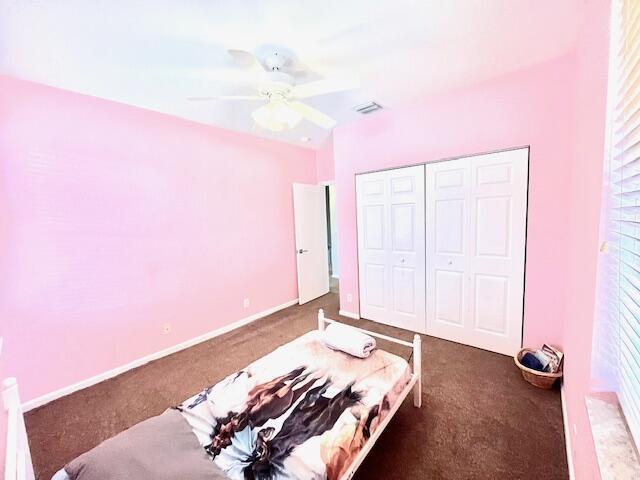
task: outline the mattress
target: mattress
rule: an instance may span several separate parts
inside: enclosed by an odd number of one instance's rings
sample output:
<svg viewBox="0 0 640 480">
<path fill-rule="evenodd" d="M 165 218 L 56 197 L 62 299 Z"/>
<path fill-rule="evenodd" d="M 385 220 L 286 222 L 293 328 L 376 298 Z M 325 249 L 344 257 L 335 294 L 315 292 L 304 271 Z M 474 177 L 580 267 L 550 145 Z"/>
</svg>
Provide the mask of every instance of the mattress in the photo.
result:
<svg viewBox="0 0 640 480">
<path fill-rule="evenodd" d="M 179 407 L 202 445 L 221 469 L 232 479 L 258 478 L 309 479 L 338 479 L 382 420 L 410 380 L 410 368 L 405 360 L 382 350 L 375 350 L 369 358 L 361 359 L 327 348 L 322 342 L 319 331 L 313 331 L 278 349 L 212 387 L 189 399 Z"/>
<path fill-rule="evenodd" d="M 320 331 L 313 331 L 279 348 L 218 383 L 207 388 L 175 407 L 197 439 L 193 443 L 204 452 L 209 467 L 214 467 L 223 477 L 240 480 L 251 479 L 339 479 L 347 470 L 368 439 L 376 430 L 411 379 L 411 372 L 406 360 L 382 350 L 376 350 L 365 360 L 328 348 L 323 344 Z M 89 471 L 84 461 L 80 467 L 72 463 L 55 480 L 81 480 L 86 477 L 75 475 L 70 471 Z M 131 439 L 127 439 L 126 456 L 137 465 Z M 190 478 L 189 465 L 180 465 L 182 475 L 175 478 Z M 121 460 L 108 457 L 106 464 L 111 465 Z"/>
</svg>

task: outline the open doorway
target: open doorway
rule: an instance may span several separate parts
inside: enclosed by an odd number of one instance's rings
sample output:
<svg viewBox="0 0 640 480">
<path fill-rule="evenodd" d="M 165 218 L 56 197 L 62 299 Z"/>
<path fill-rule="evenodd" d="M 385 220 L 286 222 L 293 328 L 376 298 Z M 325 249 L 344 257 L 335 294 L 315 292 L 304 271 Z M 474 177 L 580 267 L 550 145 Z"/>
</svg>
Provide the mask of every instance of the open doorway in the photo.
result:
<svg viewBox="0 0 640 480">
<path fill-rule="evenodd" d="M 327 183 L 315 184 L 309 184 L 293 183 L 293 201 L 298 289 L 298 301 L 300 305 L 306 303 L 330 292 L 338 294 L 338 250 L 336 216 L 336 206 L 335 187 Z"/>
<path fill-rule="evenodd" d="M 336 197 L 336 191 L 335 184 L 331 183 L 325 186 L 326 209 L 327 221 L 327 234 L 328 256 L 330 280 L 330 291 L 334 293 L 338 293 L 339 279 L 339 254 L 337 232 Z"/>
</svg>

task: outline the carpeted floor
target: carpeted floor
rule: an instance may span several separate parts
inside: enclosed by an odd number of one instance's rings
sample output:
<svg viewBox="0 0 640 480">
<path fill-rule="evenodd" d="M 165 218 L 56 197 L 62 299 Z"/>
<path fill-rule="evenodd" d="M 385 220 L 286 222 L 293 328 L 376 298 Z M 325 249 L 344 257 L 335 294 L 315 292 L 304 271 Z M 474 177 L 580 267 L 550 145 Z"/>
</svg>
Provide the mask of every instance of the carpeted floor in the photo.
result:
<svg viewBox="0 0 640 480">
<path fill-rule="evenodd" d="M 423 408 L 418 409 L 407 399 L 356 474 L 355 479 L 568 479 L 559 391 L 539 390 L 525 383 L 509 357 L 425 336 L 423 343 Z M 315 327 L 317 309 L 323 307 L 329 318 L 338 318 L 338 296 L 333 292 L 305 305 L 291 307 L 232 332 L 148 364 L 107 381 L 60 399 L 27 413 L 26 422 L 37 479 L 47 480 L 68 461 L 102 441 L 138 422 L 163 411 L 272 350 Z M 410 340 L 412 333 L 365 321 L 355 321 L 340 317 L 343 321 Z M 380 342 L 380 346 L 406 358 L 410 352 L 403 347 Z"/>
</svg>

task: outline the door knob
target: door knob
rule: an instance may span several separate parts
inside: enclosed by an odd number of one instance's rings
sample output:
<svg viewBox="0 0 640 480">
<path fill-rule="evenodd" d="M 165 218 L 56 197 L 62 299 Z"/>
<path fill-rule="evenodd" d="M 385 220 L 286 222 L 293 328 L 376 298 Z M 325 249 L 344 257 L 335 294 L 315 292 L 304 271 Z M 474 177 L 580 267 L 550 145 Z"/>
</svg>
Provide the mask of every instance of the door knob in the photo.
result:
<svg viewBox="0 0 640 480">
<path fill-rule="evenodd" d="M 296 252 L 299 254 L 300 254 L 304 253 L 309 251 L 305 249 L 300 249 Z"/>
</svg>

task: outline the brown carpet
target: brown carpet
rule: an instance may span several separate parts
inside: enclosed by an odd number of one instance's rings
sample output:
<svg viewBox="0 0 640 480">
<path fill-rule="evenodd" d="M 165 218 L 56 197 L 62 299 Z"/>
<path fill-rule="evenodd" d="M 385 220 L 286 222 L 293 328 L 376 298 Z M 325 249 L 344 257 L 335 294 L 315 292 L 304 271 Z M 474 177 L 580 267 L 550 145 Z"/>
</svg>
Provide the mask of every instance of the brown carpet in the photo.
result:
<svg viewBox="0 0 640 480">
<path fill-rule="evenodd" d="M 423 343 L 423 408 L 416 409 L 408 397 L 354 477 L 358 480 L 373 479 L 568 479 L 559 391 L 545 391 L 534 388 L 523 381 L 511 358 L 425 336 Z M 291 307 L 232 332 L 140 367 L 107 381 L 60 399 L 27 413 L 26 422 L 37 479 L 47 480 L 68 461 L 106 439 L 142 420 L 158 414 L 274 349 L 315 327 L 317 309 L 323 307 L 328 317 L 338 319 L 338 297 L 332 293 L 305 305 Z M 365 321 L 355 321 L 340 317 L 343 321 L 410 340 L 412 333 Z M 380 342 L 380 346 L 406 358 L 410 352 L 406 348 Z"/>
</svg>

